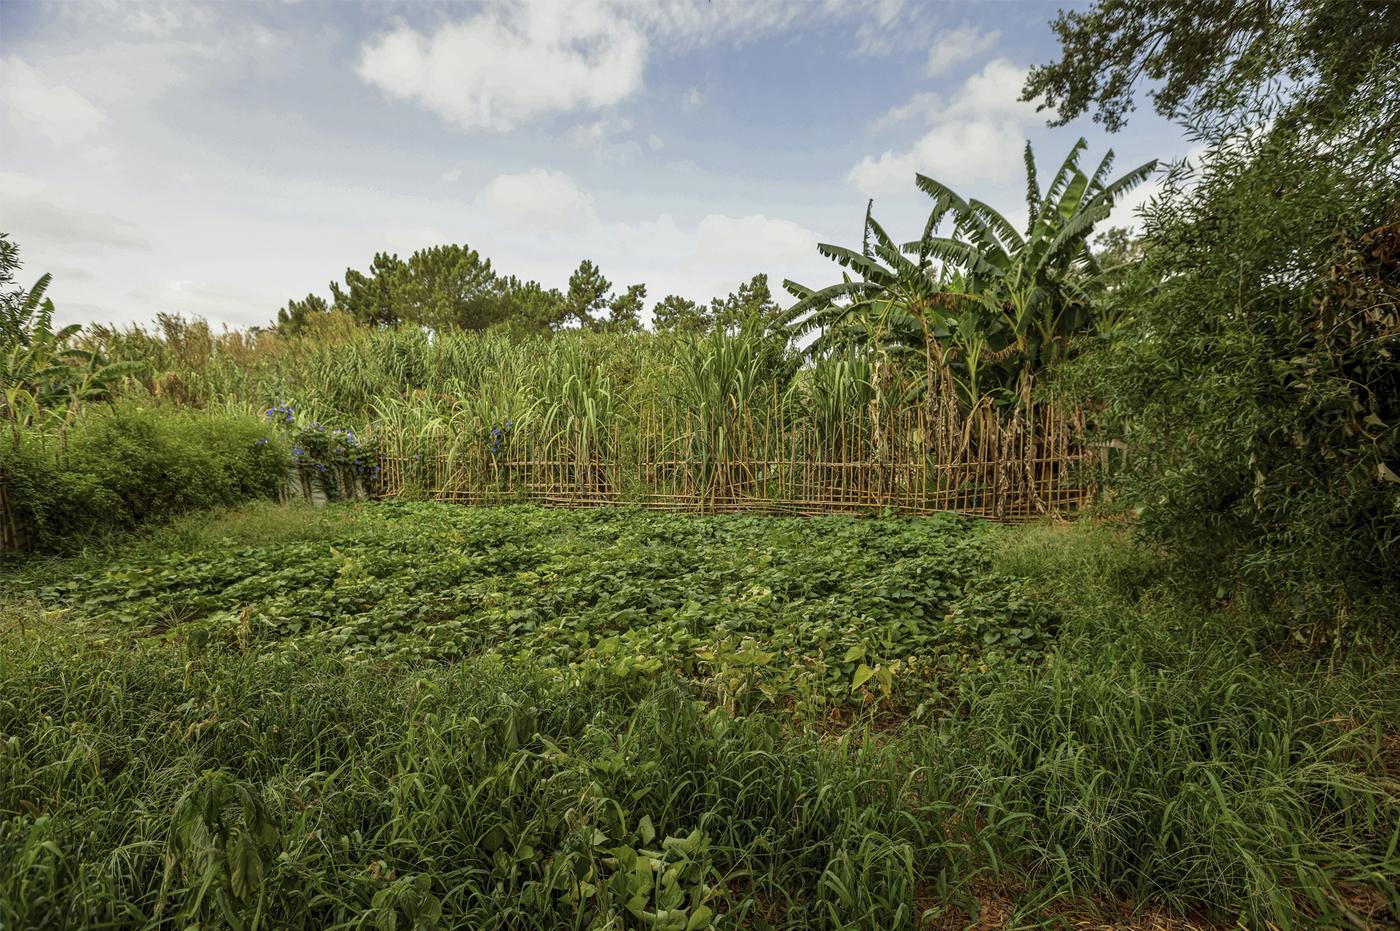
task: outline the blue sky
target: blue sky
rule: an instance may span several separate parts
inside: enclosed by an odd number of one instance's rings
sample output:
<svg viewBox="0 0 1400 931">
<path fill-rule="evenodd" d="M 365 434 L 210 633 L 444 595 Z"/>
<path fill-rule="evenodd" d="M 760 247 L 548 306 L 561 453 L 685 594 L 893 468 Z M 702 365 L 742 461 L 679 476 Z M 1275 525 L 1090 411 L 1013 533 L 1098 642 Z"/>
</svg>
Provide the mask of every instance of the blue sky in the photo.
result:
<svg viewBox="0 0 1400 931">
<path fill-rule="evenodd" d="M 1115 138 L 1085 119 L 1058 130 L 1016 98 L 1027 66 L 1054 58 L 1054 3 L 783 0 L 522 0 L 516 3 L 238 3 L 20 2 L 0 2 L 0 226 L 22 245 L 26 279 L 53 272 L 51 293 L 64 321 L 145 322 L 164 310 L 235 326 L 266 323 L 287 298 L 317 292 L 382 249 L 401 253 L 444 242 L 468 242 L 503 272 L 561 287 L 581 258 L 593 259 L 618 288 L 645 282 L 651 304 L 670 292 L 701 300 L 727 292 L 756 272 L 816 285 L 836 280 L 839 270 L 815 254 L 817 241 L 858 242 L 866 197 L 897 238 L 917 236 L 928 202 L 912 185 L 917 170 L 991 202 L 1018 221 L 1024 216 L 1021 147 L 1029 138 L 1048 174 L 1079 135 L 1089 138 L 1093 159 L 1112 146 L 1121 169 L 1188 150 L 1179 130 L 1144 110 Z M 1127 223 L 1149 184 L 1122 207 L 1116 220 Z"/>
</svg>

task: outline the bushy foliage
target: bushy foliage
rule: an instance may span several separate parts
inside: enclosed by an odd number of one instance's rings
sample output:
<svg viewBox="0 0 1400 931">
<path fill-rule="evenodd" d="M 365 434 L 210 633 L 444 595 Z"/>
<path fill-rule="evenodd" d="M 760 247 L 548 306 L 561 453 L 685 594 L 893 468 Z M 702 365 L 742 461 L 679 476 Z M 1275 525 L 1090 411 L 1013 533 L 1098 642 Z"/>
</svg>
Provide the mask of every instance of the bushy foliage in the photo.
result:
<svg viewBox="0 0 1400 931">
<path fill-rule="evenodd" d="M 1219 158 L 1189 199 L 1173 201 L 1148 219 L 1152 245 L 1140 273 L 1153 283 L 1127 326 L 1104 343 L 1079 374 L 1093 395 L 1105 399 L 1105 418 L 1128 448 L 1118 498 L 1137 513 L 1142 532 L 1178 553 L 1209 589 L 1225 595 L 1239 582 L 1284 607 L 1320 620 L 1347 606 L 1392 597 L 1400 569 L 1400 279 L 1400 228 L 1385 194 L 1323 162 L 1265 159 L 1251 146 L 1242 146 L 1233 158 Z M 1289 187 L 1289 198 L 1274 195 L 1282 183 Z"/>
<path fill-rule="evenodd" d="M 113 408 L 93 408 L 74 421 L 63 440 L 39 434 L 25 434 L 16 444 L 0 444 L 0 473 L 7 478 L 10 503 L 19 524 L 26 529 L 33 547 L 40 550 L 69 550 L 103 536 L 196 509 L 237 504 L 256 497 L 276 497 L 285 485 L 288 463 L 285 447 L 268 441 L 267 427 L 252 416 L 144 408 L 124 403 Z"/>
<path fill-rule="evenodd" d="M 1132 0 L 1104 0 L 1091 15 L 1068 14 L 1060 21 L 1068 53 L 1097 34 L 1096 56 L 1042 68 L 1027 86 L 1066 101 L 1071 115 L 1096 103 L 1107 120 L 1120 122 L 1131 86 L 1123 82 L 1143 53 L 1148 71 L 1171 77 L 1157 104 L 1187 119 L 1203 153 L 1174 167 L 1146 214 L 1141 264 L 1121 285 L 1119 324 L 1074 377 L 1087 396 L 1100 400 L 1107 438 L 1126 447 L 1116 500 L 1134 511 L 1143 534 L 1177 554 L 1183 575 L 1217 598 L 1242 592 L 1262 598 L 1283 617 L 1344 625 L 1352 612 L 1369 607 L 1390 621 L 1400 576 L 1400 344 L 1400 135 L 1375 132 L 1400 111 L 1400 53 L 1393 16 L 1377 7 L 1343 2 L 1294 2 L 1280 5 L 1277 23 L 1262 24 L 1247 15 L 1214 34 L 1198 23 L 1163 46 L 1130 41 L 1140 28 L 1158 29 L 1169 15 L 1134 20 Z"/>
</svg>

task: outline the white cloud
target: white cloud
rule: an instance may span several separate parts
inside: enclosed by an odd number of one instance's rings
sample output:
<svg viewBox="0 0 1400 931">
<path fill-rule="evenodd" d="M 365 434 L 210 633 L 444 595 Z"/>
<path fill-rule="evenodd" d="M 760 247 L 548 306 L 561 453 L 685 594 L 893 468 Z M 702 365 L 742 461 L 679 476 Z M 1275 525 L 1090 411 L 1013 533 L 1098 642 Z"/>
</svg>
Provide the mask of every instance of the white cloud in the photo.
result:
<svg viewBox="0 0 1400 931">
<path fill-rule="evenodd" d="M 1034 104 L 1018 100 L 1028 70 L 1002 58 L 991 60 L 982 70 L 968 77 L 942 116 L 971 119 L 984 118 L 994 115 L 1003 115 L 1025 121 L 1037 120 Z"/>
<path fill-rule="evenodd" d="M 850 170 L 848 177 L 867 196 L 909 190 L 916 171 L 956 184 L 1009 180 L 1020 175 L 1027 127 L 1036 119 L 1034 105 L 1016 100 L 1026 71 L 1005 59 L 996 59 L 968 78 L 948 102 L 935 93 L 921 92 L 877 118 L 871 129 L 881 129 L 913 120 L 922 120 L 929 128 L 905 150 L 887 150 L 878 156 L 867 155 Z"/>
<path fill-rule="evenodd" d="M 943 98 L 938 94 L 933 92 L 916 92 L 909 100 L 892 108 L 871 122 L 871 131 L 880 131 L 913 120 L 924 122 L 931 122 L 943 113 L 946 105 Z"/>
<path fill-rule="evenodd" d="M 830 2 L 819 5 L 809 0 L 765 0 L 761 2 L 730 2 L 716 3 L 711 0 L 615 0 L 611 7 L 614 15 L 631 19 L 652 35 L 678 48 L 685 49 L 722 41 L 744 42 L 796 26 L 811 19 L 814 13 L 823 16 L 855 13 Z"/>
<path fill-rule="evenodd" d="M 576 126 L 568 132 L 568 138 L 571 143 L 578 147 L 597 151 L 617 144 L 618 138 L 630 131 L 633 125 L 632 120 L 625 118 L 607 118 Z"/>
<path fill-rule="evenodd" d="M 571 177 L 562 172 L 536 168 L 517 174 L 503 174 L 492 180 L 476 198 L 476 206 L 502 224 L 537 230 L 568 230 L 587 225 L 595 220 L 592 196 L 581 190 Z"/>
<path fill-rule="evenodd" d="M 146 0 L 140 3 L 132 3 L 127 0 L 88 0 L 82 3 L 60 4 L 62 14 L 79 26 L 96 26 L 110 35 L 112 31 L 159 40 L 169 39 L 179 34 L 210 27 L 215 19 L 215 11 L 209 7 L 180 0 Z"/>
<path fill-rule="evenodd" d="M 859 55 L 882 55 L 891 53 L 898 47 L 901 35 L 905 30 L 894 27 L 906 9 L 906 0 L 875 0 L 865 5 L 856 30 L 856 50 Z"/>
<path fill-rule="evenodd" d="M 460 180 L 463 173 L 461 168 L 455 167 L 443 172 L 440 176 L 440 181 L 447 183 L 454 183 Z"/>
<path fill-rule="evenodd" d="M 757 214 L 741 217 L 712 214 L 704 217 L 696 228 L 696 257 L 732 266 L 735 261 L 783 262 L 813 253 L 817 242 L 816 235 L 798 224 Z"/>
<path fill-rule="evenodd" d="M 912 190 L 915 173 L 922 173 L 954 185 L 990 181 L 1005 181 L 1021 171 L 1025 133 L 1015 121 L 953 120 L 939 124 L 919 138 L 909 149 L 902 151 L 887 150 L 878 157 L 866 156 L 849 172 L 849 179 L 867 196 Z"/>
<path fill-rule="evenodd" d="M 475 199 L 472 222 L 492 229 L 492 257 L 499 268 L 540 280 L 547 285 L 561 286 L 581 257 L 597 261 L 608 277 L 617 283 L 647 283 L 651 302 L 673 292 L 701 300 L 726 293 L 756 273 L 769 273 L 775 290 L 785 276 L 818 278 L 829 270 L 815 251 L 818 235 L 802 224 L 756 211 L 748 214 L 715 210 L 681 222 L 669 213 L 622 220 L 604 219 L 595 208 L 595 198 L 565 173 L 536 168 L 523 173 L 498 176 Z M 615 199 L 599 193 L 597 203 L 613 203 Z"/>
<path fill-rule="evenodd" d="M 470 16 L 426 29 L 401 22 L 362 45 L 356 69 L 360 77 L 393 99 L 411 102 L 457 127 L 505 132 L 528 121 L 553 114 L 599 109 L 625 101 L 641 89 L 652 44 L 678 52 L 722 42 L 740 45 L 774 33 L 842 22 L 852 26 L 855 54 L 884 54 L 928 42 L 933 27 L 925 5 L 900 0 L 767 0 L 761 4 L 700 0 L 518 0 L 514 3 L 488 3 Z M 951 47 L 938 54 L 971 56 L 985 51 L 996 38 L 966 27 L 948 36 L 971 38 L 972 51 Z M 702 104 L 706 95 L 694 86 L 682 96 L 682 110 L 690 112 Z"/>
<path fill-rule="evenodd" d="M 669 214 L 631 223 L 601 223 L 589 231 L 589 255 L 599 261 L 606 274 L 616 282 L 646 282 L 651 303 L 673 292 L 699 301 L 726 294 L 757 273 L 768 273 L 775 294 L 780 294 L 783 277 L 817 280 L 830 273 L 828 263 L 816 253 L 817 234 L 798 223 L 761 214 L 737 216 L 724 213 L 709 213 L 693 223 L 679 223 Z"/>
<path fill-rule="evenodd" d="M 453 241 L 452 237 L 440 227 L 432 224 L 387 224 L 378 238 L 389 252 L 409 254 L 424 248 Z"/>
<path fill-rule="evenodd" d="M 640 30 L 595 2 L 566 3 L 561 0 L 540 0 L 520 6 L 490 8 L 459 22 L 448 23 L 427 34 L 403 23 L 362 47 L 356 73 L 394 99 L 411 102 L 461 128 L 506 131 L 538 117 L 577 110 L 597 109 L 618 103 L 640 90 L 648 43 Z"/>
<path fill-rule="evenodd" d="M 117 165 L 120 161 L 120 154 L 115 147 L 108 145 L 98 145 L 85 148 L 82 155 L 90 163 L 97 166 L 107 168 Z"/>
<path fill-rule="evenodd" d="M 158 283 L 155 287 L 135 291 L 132 296 L 148 304 L 153 312 L 167 312 L 226 320 L 230 318 L 258 320 L 271 316 L 267 309 L 265 296 L 241 284 L 197 279 L 168 279 Z"/>
<path fill-rule="evenodd" d="M 906 101 L 893 107 L 871 122 L 871 131 L 879 131 L 905 122 L 920 121 L 930 124 L 943 120 L 956 119 L 970 120 L 1008 117 L 1028 122 L 1036 120 L 1035 104 L 1021 102 L 1018 98 L 1027 71 L 1002 57 L 986 64 L 981 70 L 967 78 L 951 99 L 930 91 L 916 92 Z"/>
<path fill-rule="evenodd" d="M 730 0 L 608 0 L 615 15 L 629 19 L 659 41 L 682 51 L 725 41 L 738 46 L 778 33 L 800 34 L 805 29 L 841 22 L 854 41 L 851 52 L 860 55 L 881 55 L 925 46 L 932 33 L 934 4 L 904 0 L 764 0 L 755 3 Z"/>
<path fill-rule="evenodd" d="M 957 29 L 941 33 L 930 49 L 925 69 L 928 76 L 939 76 L 949 71 L 957 65 L 974 58 L 990 50 L 1000 38 L 1000 31 L 994 30 L 985 33 L 970 25 L 965 25 Z"/>
<path fill-rule="evenodd" d="M 17 127 L 37 131 L 56 145 L 71 145 L 80 142 L 104 127 L 109 121 L 107 115 L 84 96 L 70 87 L 51 80 L 16 56 L 0 57 L 0 86 L 6 88 L 2 98 L 5 111 Z"/>
<path fill-rule="evenodd" d="M 664 141 L 660 136 L 655 133 L 650 133 L 647 139 L 647 146 L 652 152 L 659 151 L 664 147 Z"/>
<path fill-rule="evenodd" d="M 150 247 L 145 237 L 130 224 L 120 217 L 94 210 L 33 178 L 22 174 L 0 172 L 0 203 L 4 203 L 6 229 L 22 244 L 34 240 L 68 249 L 94 246 L 116 249 L 144 250 Z"/>
</svg>

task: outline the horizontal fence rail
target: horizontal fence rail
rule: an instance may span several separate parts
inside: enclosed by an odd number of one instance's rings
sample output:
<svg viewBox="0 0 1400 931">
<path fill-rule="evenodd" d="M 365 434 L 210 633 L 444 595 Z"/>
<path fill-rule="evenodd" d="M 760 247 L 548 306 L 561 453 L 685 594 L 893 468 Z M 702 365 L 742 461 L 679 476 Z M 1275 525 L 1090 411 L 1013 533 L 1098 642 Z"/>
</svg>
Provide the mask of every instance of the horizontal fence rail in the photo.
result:
<svg viewBox="0 0 1400 931">
<path fill-rule="evenodd" d="M 911 408 L 891 414 L 863 413 L 828 423 L 814 417 L 787 419 L 776 402 L 771 410 L 736 407 L 716 412 L 644 409 L 626 431 L 600 431 L 581 424 L 478 427 L 450 437 L 423 438 L 381 435 L 385 451 L 378 496 L 417 495 L 471 505 L 531 501 L 554 506 L 581 507 L 632 504 L 656 509 L 702 513 L 756 512 L 807 515 L 848 512 L 961 513 L 1005 522 L 1072 513 L 1094 497 L 1102 470 L 1102 451 L 1084 443 L 1083 415 L 1042 405 L 1006 412 L 985 404 L 965 415 Z"/>
</svg>

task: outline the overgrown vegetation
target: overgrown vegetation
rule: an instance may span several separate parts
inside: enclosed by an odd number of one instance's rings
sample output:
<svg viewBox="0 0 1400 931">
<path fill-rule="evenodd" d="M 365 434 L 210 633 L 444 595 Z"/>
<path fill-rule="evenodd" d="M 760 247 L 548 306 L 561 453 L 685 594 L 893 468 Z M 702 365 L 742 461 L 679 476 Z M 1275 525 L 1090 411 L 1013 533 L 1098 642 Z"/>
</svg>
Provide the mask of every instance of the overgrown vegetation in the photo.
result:
<svg viewBox="0 0 1400 931">
<path fill-rule="evenodd" d="M 448 660 L 484 651 L 578 669 L 587 679 L 646 679 L 661 670 L 712 686 L 717 702 L 731 708 L 788 707 L 820 717 L 856 693 L 910 711 L 941 675 L 1042 650 L 1055 632 L 1056 619 L 1032 606 L 1017 581 L 991 573 L 989 531 L 966 520 L 859 522 L 834 517 L 808 521 L 739 517 L 703 522 L 646 511 L 570 511 L 526 507 L 457 510 L 427 503 L 357 512 L 338 528 L 330 547 L 322 538 L 274 547 L 233 547 L 196 556 L 175 552 L 105 563 L 100 572 L 76 574 L 39 594 L 68 601 L 82 615 L 111 617 L 136 629 L 211 626 L 226 633 L 241 626 L 246 647 L 299 649 L 316 642 L 354 653 Z M 802 545 L 815 532 L 826 542 L 819 552 Z"/>
<path fill-rule="evenodd" d="M 8 736 L 0 801 L 0 897 L 7 925 L 222 923 L 245 927 L 459 926 L 558 927 L 957 927 L 996 900 L 1028 919 L 1080 915 L 1115 922 L 1154 907 L 1285 927 L 1335 926 L 1396 908 L 1395 669 L 1358 656 L 1330 672 L 1281 663 L 1242 640 L 1237 619 L 1189 613 L 1155 579 L 1155 560 L 1094 529 L 1005 530 L 963 521 L 783 520 L 414 505 L 349 505 L 316 514 L 274 506 L 181 523 L 115 555 L 31 565 L 22 577 L 30 598 L 5 604 L 0 732 Z"/>
<path fill-rule="evenodd" d="M 818 290 L 787 282 L 800 299 L 784 316 L 794 334 L 820 333 L 806 351 L 815 358 L 852 345 L 872 345 L 883 354 L 923 356 L 930 399 L 940 390 L 974 408 L 985 398 L 1000 403 L 1029 403 L 1034 374 L 1068 358 L 1084 335 L 1097 330 L 1099 312 L 1108 308 L 1095 292 L 1102 286 L 1103 272 L 1088 243 L 1097 226 L 1107 219 L 1116 201 L 1151 174 L 1153 161 L 1109 181 L 1114 158 L 1110 151 L 1089 174 L 1078 165 L 1087 143 L 1081 138 L 1042 191 L 1032 149 L 1026 145 L 1027 227 L 1023 234 L 990 204 L 962 197 L 945 184 L 919 173 L 916 186 L 935 201 L 921 238 L 898 246 L 868 211 L 862 252 L 823 243 L 818 250 L 857 276 Z M 950 235 L 938 235 L 940 225 L 952 218 Z"/>
<path fill-rule="evenodd" d="M 1105 433 L 1128 449 L 1118 480 L 1121 503 L 1135 511 L 1139 528 L 1179 558 L 1182 574 L 1219 598 L 1243 594 L 1264 600 L 1271 611 L 1341 634 L 1359 617 L 1393 626 L 1400 573 L 1400 194 L 1400 22 L 1390 6 L 1337 0 L 1303 0 L 1274 4 L 1229 2 L 1190 12 L 1134 0 L 1102 0 L 1085 13 L 1063 13 L 1054 25 L 1064 44 L 1064 59 L 1033 71 L 1025 92 L 1045 96 L 1065 120 L 1090 110 L 1110 127 L 1122 126 L 1140 78 L 1164 82 L 1152 93 L 1158 111 L 1185 121 L 1201 149 L 1193 164 L 1174 165 L 1145 215 L 1142 259 L 1125 288 L 1133 298 L 1126 317 L 1079 371 L 1081 393 L 1103 401 Z"/>
<path fill-rule="evenodd" d="M 1043 188 L 1027 148 L 1027 225 L 924 174 L 911 180 L 933 200 L 922 236 L 898 244 L 868 210 L 860 249 L 822 245 L 844 278 L 781 307 L 762 274 L 708 304 L 668 294 L 644 324 L 645 286 L 615 286 L 587 259 L 560 289 L 505 275 L 464 244 L 389 255 L 282 309 L 271 327 L 229 332 L 164 314 L 154 328 L 56 327 L 46 276 L 23 288 L 17 246 L 0 234 L 0 483 L 6 545 L 36 550 L 0 568 L 0 927 L 154 928 L 940 928 L 1025 926 L 1383 928 L 1400 924 L 1400 284 L 1400 21 L 1389 6 L 1344 0 L 1227 1 L 1188 8 L 1146 0 L 1101 0 L 1056 19 L 1063 59 L 1031 70 L 1026 98 L 1121 129 L 1144 79 L 1158 111 L 1188 126 L 1199 151 L 1164 171 L 1138 231 L 1101 229 L 1116 200 L 1155 171 L 1152 162 L 1112 180 L 1111 154 L 1088 171 L 1079 142 Z M 1102 507 L 1085 521 L 999 527 L 962 517 L 693 517 L 628 508 L 578 510 L 339 500 L 375 491 L 383 469 L 504 475 L 514 451 L 542 438 L 552 467 L 608 502 L 640 500 L 596 470 L 662 437 L 653 458 L 701 489 L 768 487 L 781 468 L 878 476 L 882 491 L 973 459 L 1024 464 L 1023 487 L 1049 485 L 1059 462 L 1035 412 L 1072 404 L 1077 436 L 1111 449 Z M 298 484 L 331 501 L 323 508 L 261 502 Z M 811 443 L 778 448 L 799 424 Z"/>
<path fill-rule="evenodd" d="M 8 479 L 7 495 L 13 514 L 29 536 L 29 545 L 41 551 L 72 549 L 153 520 L 160 521 L 190 510 L 235 504 L 254 498 L 276 498 L 283 490 L 290 462 L 284 448 L 268 441 L 268 429 L 254 416 L 210 412 L 155 410 L 126 403 L 110 409 L 89 411 L 74 421 L 61 441 L 31 432 L 12 444 L 0 443 L 0 475 Z"/>
</svg>

